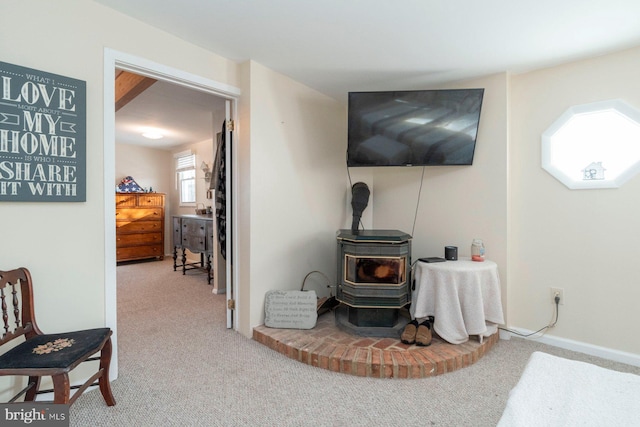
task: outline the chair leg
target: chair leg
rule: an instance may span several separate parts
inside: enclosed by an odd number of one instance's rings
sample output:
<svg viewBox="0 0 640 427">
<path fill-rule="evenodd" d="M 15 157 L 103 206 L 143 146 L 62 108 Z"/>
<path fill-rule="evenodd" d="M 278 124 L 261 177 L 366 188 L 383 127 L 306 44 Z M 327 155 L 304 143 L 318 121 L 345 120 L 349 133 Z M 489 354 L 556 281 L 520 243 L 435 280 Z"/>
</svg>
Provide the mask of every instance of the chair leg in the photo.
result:
<svg viewBox="0 0 640 427">
<path fill-rule="evenodd" d="M 38 391 L 39 390 L 40 382 L 41 377 L 37 376 L 32 376 L 28 377 L 28 383 L 31 384 L 35 384 L 26 392 L 24 401 L 34 401 Z"/>
<path fill-rule="evenodd" d="M 109 373 L 110 365 L 112 354 L 112 347 L 111 338 L 109 338 L 103 347 L 101 352 L 100 363 L 100 368 L 102 371 L 102 375 L 99 380 L 99 387 L 102 395 L 104 399 L 108 406 L 114 406 L 116 402 L 111 390 L 109 377 Z"/>
<path fill-rule="evenodd" d="M 54 404 L 69 404 L 70 400 L 70 382 L 68 373 L 61 373 L 63 374 L 54 375 L 52 376 L 54 393 Z"/>
</svg>

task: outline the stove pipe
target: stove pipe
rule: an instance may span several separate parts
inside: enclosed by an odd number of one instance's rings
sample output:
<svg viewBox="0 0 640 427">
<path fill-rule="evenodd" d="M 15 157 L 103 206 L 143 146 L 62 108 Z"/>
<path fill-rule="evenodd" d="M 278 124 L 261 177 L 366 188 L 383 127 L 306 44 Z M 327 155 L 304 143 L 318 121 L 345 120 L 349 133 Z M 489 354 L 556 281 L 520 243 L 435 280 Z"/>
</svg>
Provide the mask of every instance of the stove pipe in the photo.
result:
<svg viewBox="0 0 640 427">
<path fill-rule="evenodd" d="M 366 183 L 358 182 L 352 185 L 352 201 L 351 201 L 353 212 L 353 217 L 351 229 L 352 233 L 357 233 L 359 226 L 360 220 L 363 212 L 367 206 L 370 194 L 370 191 Z"/>
</svg>

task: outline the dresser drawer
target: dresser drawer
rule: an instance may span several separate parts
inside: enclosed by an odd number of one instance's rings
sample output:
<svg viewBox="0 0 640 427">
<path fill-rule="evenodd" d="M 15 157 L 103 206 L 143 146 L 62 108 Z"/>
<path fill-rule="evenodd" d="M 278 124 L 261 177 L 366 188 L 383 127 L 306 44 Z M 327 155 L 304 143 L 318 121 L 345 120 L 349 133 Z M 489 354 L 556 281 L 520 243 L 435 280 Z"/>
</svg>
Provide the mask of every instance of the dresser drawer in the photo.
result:
<svg viewBox="0 0 640 427">
<path fill-rule="evenodd" d="M 161 221 L 116 221 L 116 234 L 134 233 L 155 232 L 161 232 L 163 225 Z"/>
<path fill-rule="evenodd" d="M 177 217 L 173 217 L 172 220 L 172 245 L 175 246 L 180 246 L 182 245 L 181 238 L 182 233 L 181 232 L 181 218 Z"/>
<path fill-rule="evenodd" d="M 182 235 L 182 247 L 183 247 L 195 252 L 205 252 L 207 247 L 205 235 L 199 236 L 188 236 Z"/>
<path fill-rule="evenodd" d="M 126 234 L 118 234 L 116 237 L 116 243 L 117 247 L 126 246 L 142 245 L 157 244 L 161 244 L 163 240 L 162 238 L 162 234 L 158 232 L 159 233 L 148 233 Z"/>
<path fill-rule="evenodd" d="M 153 257 L 163 257 L 163 245 L 149 245 L 147 246 L 138 246 L 124 247 L 116 248 L 116 257 L 117 261 L 127 260 L 148 258 Z"/>
<path fill-rule="evenodd" d="M 164 206 L 164 195 L 159 194 L 148 193 L 150 194 L 142 194 L 138 196 L 138 205 L 141 207 Z"/>
<path fill-rule="evenodd" d="M 146 220 L 150 221 L 163 219 L 163 208 L 139 208 L 137 209 L 116 209 L 116 221 L 131 220 Z"/>
<path fill-rule="evenodd" d="M 206 225 L 205 221 L 199 220 L 186 219 L 182 219 L 182 234 L 183 238 L 186 236 L 206 236 Z"/>
<path fill-rule="evenodd" d="M 116 208 L 120 208 L 124 207 L 129 208 L 136 207 L 137 205 L 138 198 L 137 194 L 116 194 Z"/>
</svg>

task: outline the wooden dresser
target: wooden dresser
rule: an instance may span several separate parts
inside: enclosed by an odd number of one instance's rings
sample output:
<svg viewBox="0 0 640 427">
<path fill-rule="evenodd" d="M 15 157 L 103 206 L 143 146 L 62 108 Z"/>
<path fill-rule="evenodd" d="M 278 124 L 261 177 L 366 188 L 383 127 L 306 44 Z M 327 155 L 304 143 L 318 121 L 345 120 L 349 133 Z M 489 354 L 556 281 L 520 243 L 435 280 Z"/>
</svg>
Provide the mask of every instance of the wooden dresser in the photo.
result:
<svg viewBox="0 0 640 427">
<path fill-rule="evenodd" d="M 118 262 L 156 257 L 160 259 L 164 259 L 164 215 L 165 195 L 161 193 L 117 193 L 116 198 L 116 258 Z"/>
</svg>

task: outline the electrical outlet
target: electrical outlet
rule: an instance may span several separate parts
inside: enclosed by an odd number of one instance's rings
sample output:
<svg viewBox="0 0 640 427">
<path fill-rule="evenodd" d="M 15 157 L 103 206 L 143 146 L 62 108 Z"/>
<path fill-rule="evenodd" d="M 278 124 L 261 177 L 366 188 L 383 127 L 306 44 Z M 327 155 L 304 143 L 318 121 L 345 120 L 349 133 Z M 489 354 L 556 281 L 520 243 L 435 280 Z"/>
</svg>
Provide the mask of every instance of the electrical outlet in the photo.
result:
<svg viewBox="0 0 640 427">
<path fill-rule="evenodd" d="M 551 287 L 550 289 L 551 295 L 551 300 L 555 305 L 555 298 L 557 295 L 560 299 L 559 303 L 560 305 L 564 305 L 565 301 L 564 290 L 563 288 L 555 288 Z"/>
</svg>

